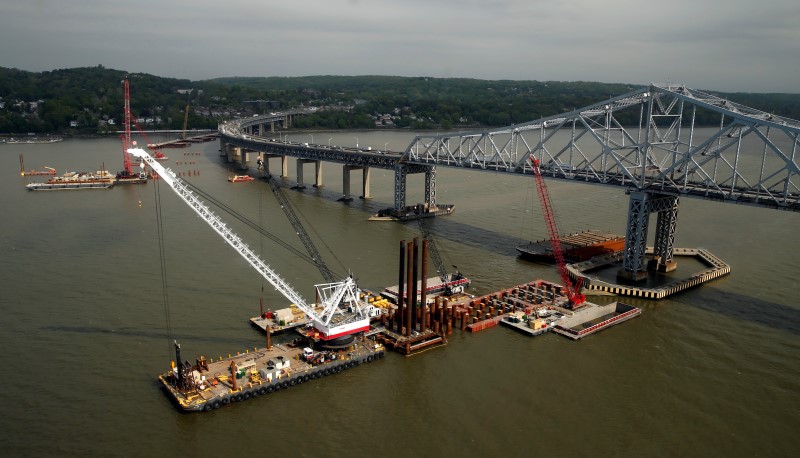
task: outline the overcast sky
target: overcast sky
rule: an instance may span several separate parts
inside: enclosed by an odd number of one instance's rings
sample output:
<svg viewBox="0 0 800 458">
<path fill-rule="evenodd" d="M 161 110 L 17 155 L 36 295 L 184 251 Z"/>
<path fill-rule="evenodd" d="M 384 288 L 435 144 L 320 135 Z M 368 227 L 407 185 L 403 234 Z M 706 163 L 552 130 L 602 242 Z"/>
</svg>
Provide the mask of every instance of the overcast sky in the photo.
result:
<svg viewBox="0 0 800 458">
<path fill-rule="evenodd" d="M 800 2 L 793 0 L 401 0 L 0 0 L 0 66 L 36 71 L 102 65 L 109 68 L 196 80 L 225 76 L 384 75 L 543 80 L 620 82 L 624 83 L 675 82 L 699 89 L 753 92 L 800 92 Z"/>
</svg>

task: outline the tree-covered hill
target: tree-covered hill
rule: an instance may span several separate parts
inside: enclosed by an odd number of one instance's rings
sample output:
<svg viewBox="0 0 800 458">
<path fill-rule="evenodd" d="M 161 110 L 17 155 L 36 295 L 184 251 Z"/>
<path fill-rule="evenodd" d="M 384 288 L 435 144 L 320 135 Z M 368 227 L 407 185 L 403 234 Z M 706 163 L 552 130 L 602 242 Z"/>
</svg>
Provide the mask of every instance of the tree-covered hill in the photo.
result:
<svg viewBox="0 0 800 458">
<path fill-rule="evenodd" d="M 123 79 L 127 76 L 130 82 L 133 114 L 144 128 L 182 129 L 185 106 L 190 105 L 188 124 L 190 128 L 215 128 L 220 120 L 304 105 L 320 107 L 316 114 L 297 119 L 296 127 L 321 128 L 372 128 L 377 127 L 449 128 L 457 126 L 500 126 L 528 121 L 582 107 L 636 89 L 639 85 L 580 82 L 488 80 L 448 78 L 377 76 L 234 77 L 200 81 L 177 79 L 98 67 L 32 72 L 0 67 L 0 134 L 33 132 L 42 133 L 102 133 L 121 129 L 123 104 Z M 800 119 L 800 94 L 718 94 L 740 103 L 791 118 Z"/>
</svg>

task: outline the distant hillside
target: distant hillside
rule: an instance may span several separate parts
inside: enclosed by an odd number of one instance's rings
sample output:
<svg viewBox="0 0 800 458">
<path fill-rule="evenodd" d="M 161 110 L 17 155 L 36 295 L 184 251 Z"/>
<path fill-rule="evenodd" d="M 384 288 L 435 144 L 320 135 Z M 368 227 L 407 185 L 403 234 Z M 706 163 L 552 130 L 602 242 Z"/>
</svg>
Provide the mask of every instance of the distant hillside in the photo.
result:
<svg viewBox="0 0 800 458">
<path fill-rule="evenodd" d="M 25 132 L 93 133 L 106 130 L 117 130 L 121 124 L 123 108 L 123 88 L 122 81 L 128 74 L 131 90 L 133 115 L 143 119 L 162 120 L 147 127 L 172 128 L 182 128 L 185 105 L 195 99 L 196 91 L 189 95 L 177 93 L 179 89 L 198 88 L 199 83 L 99 67 L 64 69 L 35 73 L 0 67 L 0 133 Z M 192 117 L 190 121 L 192 127 L 216 127 L 216 122 L 207 122 L 203 119 Z M 230 89 L 220 88 L 227 93 Z"/>
<path fill-rule="evenodd" d="M 325 76 L 249 78 L 233 77 L 199 81 L 169 78 L 97 67 L 30 72 L 0 67 L 0 134 L 32 132 L 70 133 L 99 133 L 120 130 L 123 102 L 122 80 L 127 74 L 130 81 L 133 113 L 144 127 L 182 129 L 185 106 L 190 105 L 189 128 L 214 128 L 222 119 L 284 109 L 300 105 L 324 107 L 316 115 L 298 118 L 296 128 L 370 128 L 375 126 L 447 129 L 458 126 L 500 126 L 524 122 L 578 108 L 636 89 L 640 85 L 585 82 L 525 81 L 383 76 Z M 743 94 L 720 94 L 741 104 L 800 120 L 800 94 Z"/>
</svg>

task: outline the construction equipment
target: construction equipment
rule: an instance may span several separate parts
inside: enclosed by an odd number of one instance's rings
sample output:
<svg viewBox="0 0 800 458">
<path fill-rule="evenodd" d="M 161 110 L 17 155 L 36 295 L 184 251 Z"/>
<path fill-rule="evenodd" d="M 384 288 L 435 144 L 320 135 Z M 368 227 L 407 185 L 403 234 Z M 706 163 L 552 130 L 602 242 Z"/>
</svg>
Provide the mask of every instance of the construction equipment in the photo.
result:
<svg viewBox="0 0 800 458">
<path fill-rule="evenodd" d="M 417 221 L 424 240 L 428 241 L 429 258 L 433 261 L 437 273 L 444 284 L 448 281 L 448 276 L 442 260 L 437 249 L 433 238 L 425 223 L 424 218 L 420 217 Z"/>
<path fill-rule="evenodd" d="M 123 161 L 124 170 L 117 174 L 121 177 L 129 177 L 133 176 L 131 160 L 128 151 L 132 146 L 131 137 L 131 119 L 129 82 L 126 77 L 123 81 L 124 89 L 124 111 L 123 115 L 124 133 L 120 137 L 122 143 Z"/>
<path fill-rule="evenodd" d="M 199 216 L 280 293 L 299 308 L 309 317 L 321 340 L 328 341 L 349 336 L 369 329 L 369 317 L 366 312 L 367 304 L 361 301 L 360 292 L 352 276 L 341 281 L 315 285 L 321 304 L 310 304 L 245 244 L 241 238 L 235 233 L 201 201 L 197 198 L 192 190 L 171 170 L 164 167 L 144 150 L 136 148 L 127 151 L 143 161 L 157 172 L 162 182 L 166 184 Z"/>
<path fill-rule="evenodd" d="M 264 177 L 268 183 L 280 206 L 289 220 L 293 228 L 300 239 L 309 255 L 325 280 L 330 283 L 335 283 L 336 277 L 326 264 L 301 222 L 294 211 L 292 206 L 280 188 L 274 180 L 271 175 L 265 173 Z M 263 171 L 263 163 L 261 159 L 258 159 L 258 168 Z"/>
<path fill-rule="evenodd" d="M 182 139 L 186 139 L 187 137 L 187 131 L 188 119 L 189 109 L 190 105 L 188 103 L 185 107 L 184 119 L 183 126 L 182 135 Z"/>
<path fill-rule="evenodd" d="M 570 277 L 566 268 L 566 264 L 555 217 L 551 204 L 548 190 L 540 169 L 540 161 L 531 154 L 530 158 L 535 176 L 536 185 L 543 214 L 547 227 L 551 241 L 551 245 L 556 263 L 558 272 L 561 278 L 563 287 L 566 295 L 569 301 L 568 308 L 575 309 L 581 307 L 585 301 L 585 295 L 580 293 L 582 282 L 580 278 L 574 283 Z"/>
<path fill-rule="evenodd" d="M 425 222 L 425 218 L 421 217 L 417 220 L 423 239 L 428 241 L 428 249 L 429 257 L 432 261 L 444 288 L 443 296 L 448 296 L 464 292 L 465 286 L 469 286 L 469 281 L 458 270 L 457 266 L 451 265 L 457 271 L 452 274 L 448 274 L 443 262 L 441 258 L 433 237 Z M 466 284 L 460 280 L 467 280 Z M 423 214 L 420 208 L 419 214 Z"/>
</svg>

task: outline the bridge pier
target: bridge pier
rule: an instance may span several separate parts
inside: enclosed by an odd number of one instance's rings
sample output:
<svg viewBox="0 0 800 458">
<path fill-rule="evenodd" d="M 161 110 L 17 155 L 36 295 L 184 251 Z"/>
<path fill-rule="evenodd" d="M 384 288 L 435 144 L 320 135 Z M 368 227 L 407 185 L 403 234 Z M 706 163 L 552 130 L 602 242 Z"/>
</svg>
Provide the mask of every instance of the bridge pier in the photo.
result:
<svg viewBox="0 0 800 458">
<path fill-rule="evenodd" d="M 676 227 L 678 203 L 680 199 L 676 196 L 640 191 L 631 191 L 630 196 L 626 241 L 622 267 L 617 274 L 620 279 L 637 282 L 647 279 L 647 271 L 668 272 L 677 269 L 677 263 L 674 259 L 674 238 Z M 649 220 L 651 213 L 657 213 L 656 236 L 653 258 L 645 264 L 645 259 Z"/>
<path fill-rule="evenodd" d="M 350 192 L 351 184 L 351 170 L 362 170 L 362 179 L 361 194 L 358 198 L 365 199 L 371 199 L 370 188 L 370 168 L 366 166 L 345 165 L 343 168 L 343 181 L 342 185 L 343 191 L 343 197 L 337 200 L 348 202 L 353 200 Z"/>
<path fill-rule="evenodd" d="M 401 214 L 405 211 L 406 203 L 407 168 L 402 164 L 397 164 L 395 167 L 395 178 L 394 183 L 395 187 L 394 206 L 394 210 L 396 214 Z"/>
<path fill-rule="evenodd" d="M 406 210 L 406 197 L 407 177 L 408 173 L 425 173 L 424 206 L 428 212 L 437 210 L 436 199 L 436 166 L 425 166 L 421 169 L 411 170 L 404 164 L 397 164 L 395 167 L 395 195 L 394 210 L 396 214 L 403 214 Z"/>
<path fill-rule="evenodd" d="M 306 163 L 317 163 L 316 168 L 319 179 L 319 174 L 321 173 L 321 169 L 319 165 L 319 161 L 308 159 L 302 159 L 298 158 L 296 161 L 297 177 L 297 184 L 291 189 L 305 189 L 304 180 L 303 165 Z"/>
<path fill-rule="evenodd" d="M 248 154 L 250 154 L 253 152 L 248 152 L 248 150 L 244 148 L 240 148 L 240 156 L 239 169 L 242 170 L 247 170 L 249 167 L 249 158 Z"/>
<path fill-rule="evenodd" d="M 370 167 L 367 166 L 363 167 L 362 182 L 362 193 L 360 198 L 366 200 L 371 199 L 370 188 L 370 179 L 371 171 Z"/>
<path fill-rule="evenodd" d="M 257 162 L 259 167 L 267 177 L 270 175 L 269 161 L 269 157 L 271 157 L 271 156 L 265 153 L 260 153 L 259 155 L 258 162 Z"/>
<path fill-rule="evenodd" d="M 315 164 L 315 182 L 313 186 L 317 188 L 319 188 L 323 187 L 322 176 L 322 163 L 320 160 L 316 160 L 312 162 L 316 163 Z"/>
<path fill-rule="evenodd" d="M 435 183 L 436 169 L 435 165 L 425 172 L 425 204 L 429 211 L 436 208 L 436 187 Z"/>
<path fill-rule="evenodd" d="M 343 195 L 338 201 L 348 202 L 353 200 L 350 194 L 350 172 L 353 168 L 353 166 L 344 165 L 342 174 L 343 178 L 342 188 L 343 190 Z"/>
</svg>

